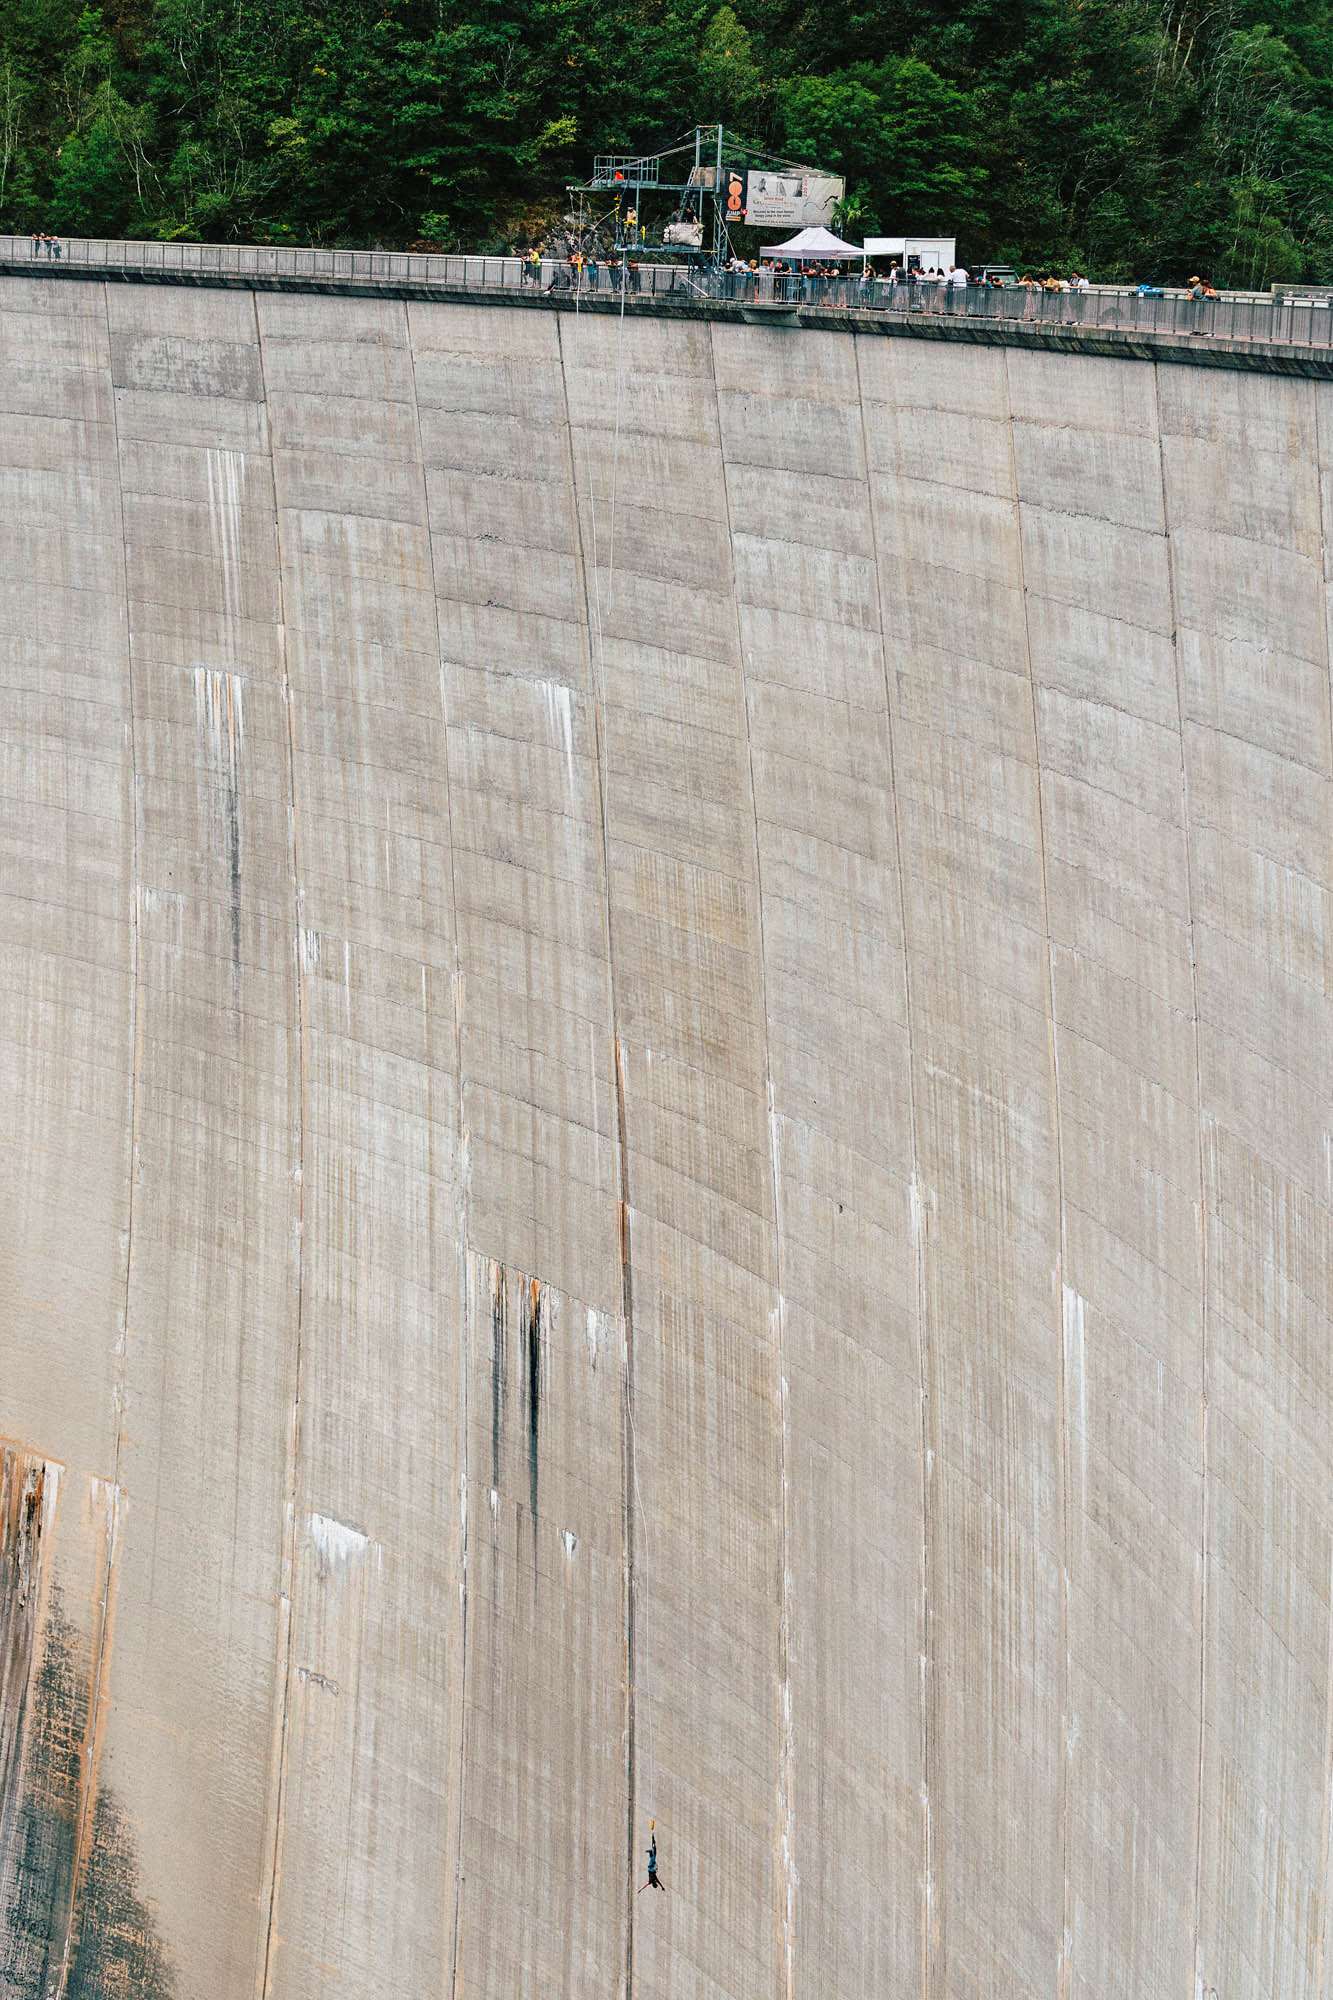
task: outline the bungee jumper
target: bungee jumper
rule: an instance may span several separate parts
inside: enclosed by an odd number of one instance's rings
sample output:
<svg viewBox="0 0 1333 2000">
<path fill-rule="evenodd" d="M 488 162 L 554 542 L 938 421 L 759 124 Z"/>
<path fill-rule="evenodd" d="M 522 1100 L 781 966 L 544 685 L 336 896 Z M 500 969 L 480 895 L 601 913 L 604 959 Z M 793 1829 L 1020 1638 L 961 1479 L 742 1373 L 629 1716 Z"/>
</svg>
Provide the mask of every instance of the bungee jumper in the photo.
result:
<svg viewBox="0 0 1333 2000">
<path fill-rule="evenodd" d="M 650 1822 L 650 1845 L 648 1851 L 648 1881 L 636 1892 L 642 1894 L 643 1890 L 650 1887 L 660 1889 L 665 1893 L 665 1886 L 658 1874 L 655 1820 Z"/>
</svg>

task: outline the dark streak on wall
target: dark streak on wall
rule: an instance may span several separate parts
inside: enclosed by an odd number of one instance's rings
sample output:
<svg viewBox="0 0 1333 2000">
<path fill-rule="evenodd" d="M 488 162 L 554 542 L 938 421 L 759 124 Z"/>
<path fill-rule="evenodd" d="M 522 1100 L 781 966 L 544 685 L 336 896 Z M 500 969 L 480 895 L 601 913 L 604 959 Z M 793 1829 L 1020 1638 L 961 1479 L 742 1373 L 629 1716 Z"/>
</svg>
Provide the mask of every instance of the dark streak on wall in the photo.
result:
<svg viewBox="0 0 1333 2000">
<path fill-rule="evenodd" d="M 46 1471 L 45 1462 L 6 1444 L 0 1455 L 0 1867 L 6 1851 L 12 1820 L 37 1631 L 40 1598 Z"/>
<path fill-rule="evenodd" d="M 138 1858 L 132 1834 L 110 1795 L 103 1790 L 95 1803 L 90 1860 L 78 1900 L 78 1938 L 64 2000 L 171 2000 L 176 1987 L 151 1914 L 138 1893 Z"/>
<path fill-rule="evenodd" d="M 503 1267 L 493 1263 L 491 1269 L 492 1298 L 491 1323 L 492 1447 L 492 1489 L 498 1493 L 500 1486 L 501 1462 L 501 1440 L 506 1400 L 506 1311 Z"/>
<path fill-rule="evenodd" d="M 6 1993 L 34 2000 L 48 1993 L 58 1978 L 74 1899 L 74 1874 L 89 1705 L 88 1678 L 80 1669 L 78 1640 L 52 1597 L 44 1624 L 42 1657 L 31 1686 L 31 1720 L 19 1775 L 6 1802 L 5 1905 L 0 1955 L 0 1983 Z"/>
</svg>

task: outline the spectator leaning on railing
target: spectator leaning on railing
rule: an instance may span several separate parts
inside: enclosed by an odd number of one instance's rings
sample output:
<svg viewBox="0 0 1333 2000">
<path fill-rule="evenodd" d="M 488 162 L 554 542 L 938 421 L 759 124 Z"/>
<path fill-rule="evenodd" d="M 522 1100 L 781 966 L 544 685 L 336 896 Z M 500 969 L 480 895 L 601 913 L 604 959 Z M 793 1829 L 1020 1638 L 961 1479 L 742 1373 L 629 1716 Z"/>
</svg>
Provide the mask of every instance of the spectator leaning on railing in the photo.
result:
<svg viewBox="0 0 1333 2000">
<path fill-rule="evenodd" d="M 1210 303 L 1216 301 L 1219 295 L 1215 287 L 1197 274 L 1190 278 L 1188 288 L 1189 297 L 1193 304 L 1193 323 L 1187 330 L 1193 334 L 1203 333 L 1206 329 L 1207 308 Z"/>
</svg>

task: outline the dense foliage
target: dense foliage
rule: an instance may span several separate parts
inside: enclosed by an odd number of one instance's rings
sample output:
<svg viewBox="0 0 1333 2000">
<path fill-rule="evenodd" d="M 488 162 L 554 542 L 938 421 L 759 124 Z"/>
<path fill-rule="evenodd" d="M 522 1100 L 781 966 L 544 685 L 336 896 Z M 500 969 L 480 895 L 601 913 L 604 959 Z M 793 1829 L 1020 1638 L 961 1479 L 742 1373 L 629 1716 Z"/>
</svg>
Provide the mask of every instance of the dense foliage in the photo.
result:
<svg viewBox="0 0 1333 2000">
<path fill-rule="evenodd" d="M 103 0 L 0 0 L 0 227 L 92 234 L 489 247 L 527 240 L 549 227 L 597 150 L 661 146 L 697 120 L 720 118 L 754 144 L 847 175 L 846 228 L 956 232 L 964 256 L 1083 271 L 1104 279 L 1179 278 L 1195 267 L 1237 286 L 1333 277 L 1333 0 L 905 0 L 893 7 L 860 0 L 442 0 Z"/>
</svg>

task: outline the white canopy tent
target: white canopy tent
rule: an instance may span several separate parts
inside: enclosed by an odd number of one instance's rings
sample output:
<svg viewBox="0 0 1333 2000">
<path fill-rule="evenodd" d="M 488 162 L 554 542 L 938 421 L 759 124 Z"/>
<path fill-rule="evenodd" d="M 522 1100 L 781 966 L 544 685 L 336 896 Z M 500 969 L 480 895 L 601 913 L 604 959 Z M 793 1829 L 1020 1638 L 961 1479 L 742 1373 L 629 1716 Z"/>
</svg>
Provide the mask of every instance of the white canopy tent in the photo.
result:
<svg viewBox="0 0 1333 2000">
<path fill-rule="evenodd" d="M 810 227 L 802 230 L 783 243 L 762 248 L 760 254 L 762 259 L 789 261 L 828 261 L 845 262 L 862 261 L 864 254 L 861 248 L 845 242 L 823 227 Z"/>
</svg>

